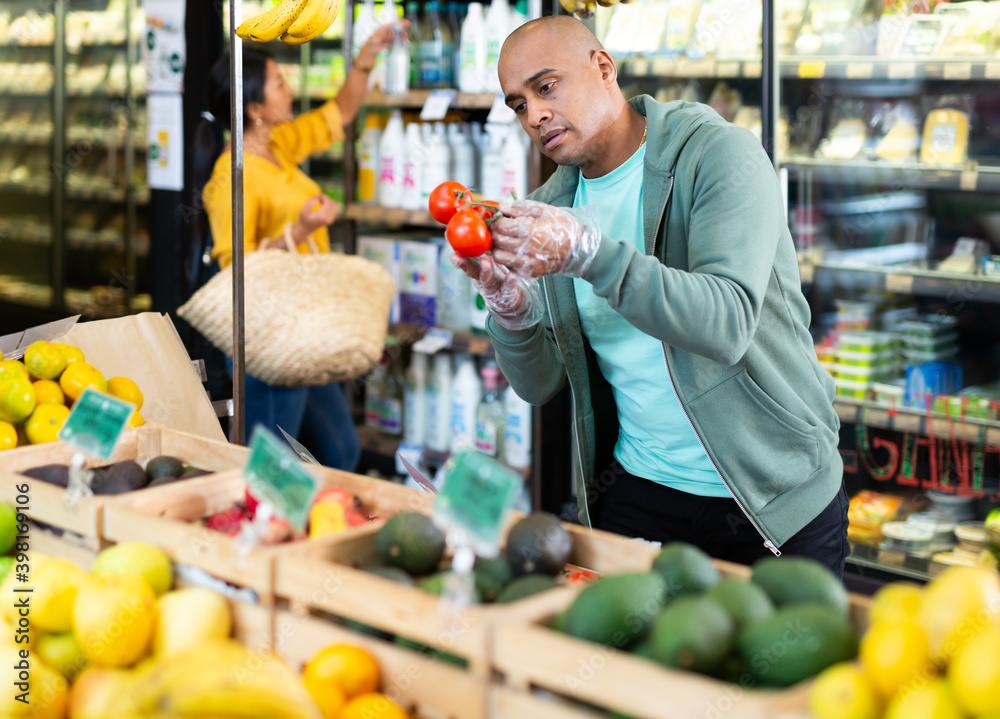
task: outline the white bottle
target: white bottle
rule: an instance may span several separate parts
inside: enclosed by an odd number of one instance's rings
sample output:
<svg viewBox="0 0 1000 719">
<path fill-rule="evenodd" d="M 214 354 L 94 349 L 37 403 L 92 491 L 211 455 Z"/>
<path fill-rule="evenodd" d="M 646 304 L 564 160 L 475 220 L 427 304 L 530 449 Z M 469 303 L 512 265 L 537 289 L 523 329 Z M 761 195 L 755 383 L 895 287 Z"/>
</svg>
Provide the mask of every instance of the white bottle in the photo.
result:
<svg viewBox="0 0 1000 719">
<path fill-rule="evenodd" d="M 482 379 L 483 393 L 477 409 L 475 432 L 475 448 L 491 457 L 502 457 L 505 434 L 505 412 L 503 403 L 500 393 L 500 372 L 495 362 L 486 364 L 482 370 Z"/>
<path fill-rule="evenodd" d="M 479 123 L 471 122 L 466 122 L 464 125 L 464 134 L 472 150 L 474 165 L 474 186 L 478 191 L 477 183 L 481 176 L 481 150 L 480 143 L 481 127 Z"/>
<path fill-rule="evenodd" d="M 477 409 L 482 395 L 482 389 L 474 361 L 470 355 L 465 354 L 457 357 L 458 367 L 452 382 L 452 393 L 450 431 L 451 435 L 449 449 L 453 452 L 463 448 L 470 448 L 474 446 Z"/>
<path fill-rule="evenodd" d="M 433 143 L 433 123 L 429 122 L 422 122 L 420 126 L 421 132 L 421 138 L 425 146 L 428 147 Z"/>
<path fill-rule="evenodd" d="M 403 174 L 405 158 L 405 133 L 401 114 L 399 110 L 393 110 L 379 143 L 379 161 L 378 204 L 387 207 L 400 207 L 402 202 L 403 184 Z"/>
<path fill-rule="evenodd" d="M 423 206 L 426 207 L 431 193 L 438 185 L 451 179 L 451 149 L 448 144 L 443 123 L 435 123 L 431 136 L 431 141 L 427 148 L 421 183 L 421 195 Z"/>
<path fill-rule="evenodd" d="M 404 442 L 410 445 L 422 447 L 425 441 L 427 430 L 428 399 L 427 394 L 427 355 L 420 352 L 414 352 L 405 376 L 406 381 L 405 392 L 404 421 Z"/>
<path fill-rule="evenodd" d="M 502 164 L 503 186 L 500 194 L 505 198 L 510 195 L 519 200 L 525 199 L 528 192 L 528 160 L 525 145 L 523 141 L 523 133 L 517 126 L 510 126 L 502 150 Z"/>
<path fill-rule="evenodd" d="M 395 23 L 393 29 L 393 41 L 386 58 L 386 71 L 385 94 L 396 96 L 405 96 L 409 90 L 410 68 L 410 57 L 408 44 L 403 40 L 402 27 L 399 23 Z"/>
<path fill-rule="evenodd" d="M 506 0 L 492 0 L 485 16 L 486 52 L 486 59 L 485 72 L 483 80 L 484 86 L 481 91 L 501 92 L 501 88 L 498 75 L 498 64 L 501 46 L 509 33 L 510 7 Z"/>
<path fill-rule="evenodd" d="M 438 286 L 436 300 L 436 324 L 440 327 L 455 331 L 468 332 L 471 324 L 470 309 L 470 294 L 472 290 L 471 279 L 451 262 L 452 251 L 450 246 L 444 245 L 439 254 L 438 277 Z"/>
<path fill-rule="evenodd" d="M 427 387 L 428 417 L 427 433 L 425 443 L 426 448 L 438 452 L 447 452 L 450 444 L 451 397 L 451 381 L 452 377 L 450 356 L 446 353 L 440 352 L 434 356 L 432 373 Z"/>
<path fill-rule="evenodd" d="M 378 115 L 370 114 L 366 118 L 365 127 L 359 139 L 358 156 L 358 201 L 365 204 L 374 204 L 377 200 L 377 191 L 379 170 L 378 147 L 382 131 L 379 125 Z"/>
<path fill-rule="evenodd" d="M 527 15 L 519 12 L 515 6 L 511 6 L 510 10 L 508 30 L 508 35 L 516 29 L 530 20 Z"/>
<path fill-rule="evenodd" d="M 368 375 L 365 382 L 365 425 L 374 429 L 379 429 L 381 422 L 382 388 L 389 366 L 389 356 L 384 353 Z"/>
<path fill-rule="evenodd" d="M 506 419 L 503 460 L 510 466 L 522 470 L 531 465 L 532 417 L 532 405 L 520 398 L 509 385 L 504 392 L 504 400 Z"/>
<path fill-rule="evenodd" d="M 426 210 L 426 204 L 422 198 L 422 177 L 426 151 L 421 135 L 420 123 L 412 122 L 406 125 L 405 138 L 405 158 L 403 170 L 403 182 L 402 207 L 409 210 Z"/>
<path fill-rule="evenodd" d="M 487 39 L 482 4 L 478 2 L 471 2 L 468 7 L 468 11 L 461 29 L 459 45 L 459 53 L 460 63 L 457 81 L 459 90 L 464 93 L 475 93 L 484 91 L 483 81 L 486 71 Z"/>
<path fill-rule="evenodd" d="M 468 188 L 476 188 L 475 157 L 475 151 L 462 123 L 448 124 L 448 139 L 452 154 L 452 170 L 451 179 Z"/>
<path fill-rule="evenodd" d="M 379 26 L 379 22 L 376 16 L 374 0 L 365 0 L 354 22 L 352 36 L 352 55 L 356 57 L 361 48 Z"/>
<path fill-rule="evenodd" d="M 388 65 L 387 61 L 389 50 L 383 50 L 378 53 L 375 65 L 369 77 L 369 88 L 381 88 L 385 91 L 388 86 L 387 75 Z M 394 0 L 384 0 L 376 19 L 376 23 L 372 33 L 380 27 L 390 23 L 398 22 L 400 17 Z"/>
<path fill-rule="evenodd" d="M 482 155 L 481 172 L 479 187 L 485 200 L 500 201 L 503 195 L 503 148 L 509 126 L 496 124 L 486 124 L 488 139 L 487 148 Z"/>
</svg>

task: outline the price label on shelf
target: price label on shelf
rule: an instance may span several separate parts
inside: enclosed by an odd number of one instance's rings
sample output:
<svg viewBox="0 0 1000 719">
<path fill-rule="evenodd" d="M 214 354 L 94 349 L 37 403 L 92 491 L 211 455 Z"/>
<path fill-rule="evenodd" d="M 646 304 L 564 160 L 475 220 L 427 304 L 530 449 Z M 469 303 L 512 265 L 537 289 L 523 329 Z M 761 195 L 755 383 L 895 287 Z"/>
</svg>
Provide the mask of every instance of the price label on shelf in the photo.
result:
<svg viewBox="0 0 1000 719">
<path fill-rule="evenodd" d="M 435 517 L 447 528 L 451 536 L 459 535 L 456 545 L 469 545 L 481 556 L 495 556 L 498 550 L 502 529 L 523 480 L 519 474 L 478 450 L 467 449 L 454 453 L 446 466 L 446 477 L 434 504 Z"/>
<path fill-rule="evenodd" d="M 453 89 L 438 89 L 431 92 L 424 104 L 420 114 L 421 121 L 439 121 L 444 119 L 449 109 L 457 96 L 457 91 Z"/>
<path fill-rule="evenodd" d="M 752 61 L 743 63 L 743 76 L 747 78 L 758 78 L 762 76 L 762 62 L 758 61 Z"/>
<path fill-rule="evenodd" d="M 868 62 L 849 62 L 846 66 L 846 75 L 847 79 L 872 79 L 874 72 L 874 63 Z"/>
<path fill-rule="evenodd" d="M 250 455 L 243 473 L 253 494 L 271 505 L 298 530 L 305 530 L 310 509 L 318 488 L 317 481 L 298 460 L 295 454 L 282 443 L 273 432 L 260 426 L 255 429 L 250 446 Z"/>
<path fill-rule="evenodd" d="M 886 291 L 904 294 L 912 294 L 914 280 L 914 276 L 901 274 L 886 274 L 885 287 Z"/>
<path fill-rule="evenodd" d="M 815 79 L 823 78 L 825 74 L 825 62 L 819 61 L 800 61 L 798 71 L 798 78 Z"/>
<path fill-rule="evenodd" d="M 985 79 L 1000 79 L 1000 62 L 986 62 L 984 68 L 984 75 Z"/>
<path fill-rule="evenodd" d="M 88 387 L 74 403 L 71 411 L 58 434 L 58 438 L 90 455 L 106 459 L 110 459 L 123 431 L 135 411 L 135 405 Z"/>
<path fill-rule="evenodd" d="M 677 59 L 672 58 L 664 58 L 662 57 L 653 59 L 651 64 L 652 70 L 651 74 L 658 76 L 668 76 L 674 74 L 675 69 L 679 75 L 680 73 Z"/>
<path fill-rule="evenodd" d="M 945 63 L 943 69 L 943 78 L 949 80 L 966 80 L 971 79 L 972 73 L 972 64 L 969 62 L 957 62 L 953 63 Z"/>
<path fill-rule="evenodd" d="M 422 338 L 413 344 L 412 349 L 414 351 L 430 355 L 447 348 L 451 347 L 453 340 L 453 333 L 449 330 L 441 328 L 431 327 Z"/>
<path fill-rule="evenodd" d="M 916 63 L 912 62 L 900 62 L 888 64 L 888 77 L 891 79 L 911 79 L 916 77 Z"/>
<path fill-rule="evenodd" d="M 737 61 L 725 61 L 723 62 L 718 62 L 716 69 L 716 75 L 721 78 L 735 78 L 740 76 L 740 63 Z"/>
<path fill-rule="evenodd" d="M 493 123 L 508 124 L 516 121 L 516 115 L 512 109 L 505 104 L 503 93 L 497 93 L 486 120 L 487 123 Z"/>
<path fill-rule="evenodd" d="M 979 166 L 978 162 L 974 160 L 969 160 L 963 166 L 960 176 L 960 189 L 964 191 L 975 191 L 978 183 Z"/>
</svg>

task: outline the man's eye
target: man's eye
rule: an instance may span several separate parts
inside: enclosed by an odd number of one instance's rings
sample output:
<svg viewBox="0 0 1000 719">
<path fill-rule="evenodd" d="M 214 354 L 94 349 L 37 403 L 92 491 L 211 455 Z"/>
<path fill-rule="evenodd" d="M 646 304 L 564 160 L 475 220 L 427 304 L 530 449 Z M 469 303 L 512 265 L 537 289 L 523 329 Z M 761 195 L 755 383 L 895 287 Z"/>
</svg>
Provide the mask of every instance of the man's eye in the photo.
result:
<svg viewBox="0 0 1000 719">
<path fill-rule="evenodd" d="M 542 85 L 539 90 L 539 94 L 545 94 L 551 91 L 554 84 L 553 82 L 549 82 Z"/>
<path fill-rule="evenodd" d="M 515 114 L 521 114 L 525 111 L 526 107 L 526 103 L 518 103 L 513 107 Z"/>
</svg>

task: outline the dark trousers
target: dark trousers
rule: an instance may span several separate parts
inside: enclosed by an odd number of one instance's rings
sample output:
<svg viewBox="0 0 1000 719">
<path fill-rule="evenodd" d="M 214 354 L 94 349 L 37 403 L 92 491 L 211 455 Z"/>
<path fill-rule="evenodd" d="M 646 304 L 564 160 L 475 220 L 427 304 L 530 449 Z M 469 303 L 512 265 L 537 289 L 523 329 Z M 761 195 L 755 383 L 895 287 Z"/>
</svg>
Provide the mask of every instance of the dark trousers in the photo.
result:
<svg viewBox="0 0 1000 719">
<path fill-rule="evenodd" d="M 682 541 L 698 546 L 714 558 L 748 564 L 773 554 L 764 544 L 764 540 L 733 498 L 702 497 L 670 488 L 652 481 L 631 475 L 616 462 L 601 477 L 593 526 L 599 529 L 658 542 Z M 848 500 L 843 485 L 832 502 L 814 519 L 779 548 L 783 555 L 809 557 L 821 563 L 842 578 L 846 558 L 850 551 L 847 539 L 847 521 Z"/>
</svg>

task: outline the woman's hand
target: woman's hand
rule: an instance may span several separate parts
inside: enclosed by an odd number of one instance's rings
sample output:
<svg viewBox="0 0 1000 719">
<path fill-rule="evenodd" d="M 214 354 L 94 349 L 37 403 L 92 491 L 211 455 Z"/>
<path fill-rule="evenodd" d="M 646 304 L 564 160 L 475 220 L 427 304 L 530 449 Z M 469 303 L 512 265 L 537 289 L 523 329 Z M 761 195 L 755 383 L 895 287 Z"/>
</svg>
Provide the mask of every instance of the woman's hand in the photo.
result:
<svg viewBox="0 0 1000 719">
<path fill-rule="evenodd" d="M 317 229 L 330 225 L 335 221 L 339 213 L 340 205 L 326 195 L 321 193 L 309 199 L 302 208 L 299 214 L 298 220 L 293 227 L 292 236 L 297 246 L 306 240 L 309 235 Z"/>
<path fill-rule="evenodd" d="M 400 20 L 382 25 L 372 34 L 359 51 L 355 61 L 363 67 L 373 67 L 380 51 L 390 48 L 393 40 L 393 27 L 401 24 L 404 40 L 409 26 L 409 21 L 404 19 Z"/>
</svg>

